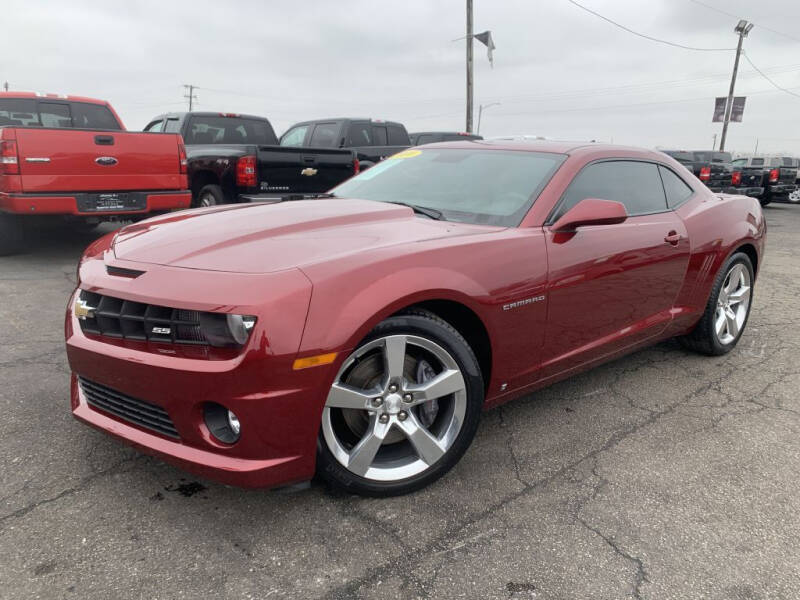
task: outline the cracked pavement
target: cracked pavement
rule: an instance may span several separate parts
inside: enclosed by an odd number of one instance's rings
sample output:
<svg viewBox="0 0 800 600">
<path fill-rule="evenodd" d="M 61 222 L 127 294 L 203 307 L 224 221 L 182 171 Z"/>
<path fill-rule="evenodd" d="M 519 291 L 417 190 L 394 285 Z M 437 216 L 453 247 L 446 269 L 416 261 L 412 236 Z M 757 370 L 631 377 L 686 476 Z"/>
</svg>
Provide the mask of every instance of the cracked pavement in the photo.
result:
<svg viewBox="0 0 800 600">
<path fill-rule="evenodd" d="M 800 279 L 794 244 L 800 237 L 800 207 L 776 203 L 765 208 L 770 234 L 749 323 L 737 349 L 721 358 L 694 355 L 670 341 L 625 357 L 486 413 L 474 444 L 453 471 L 428 489 L 400 498 L 380 500 L 333 494 L 320 485 L 294 493 L 241 490 L 197 479 L 74 421 L 69 413 L 68 372 L 63 346 L 63 310 L 74 283 L 75 259 L 92 237 L 53 233 L 28 255 L 0 258 L 0 432 L 0 588 L 3 598 L 459 598 L 723 598 L 728 599 L 797 598 L 800 564 L 800 369 L 797 365 Z"/>
</svg>

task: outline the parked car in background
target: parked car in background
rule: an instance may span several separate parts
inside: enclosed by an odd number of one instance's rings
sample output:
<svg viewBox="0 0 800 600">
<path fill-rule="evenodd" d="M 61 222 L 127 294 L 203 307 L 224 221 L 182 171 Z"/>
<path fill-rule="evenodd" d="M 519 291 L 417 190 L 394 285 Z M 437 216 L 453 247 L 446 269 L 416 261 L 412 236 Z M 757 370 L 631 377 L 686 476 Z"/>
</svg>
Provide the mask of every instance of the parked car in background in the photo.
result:
<svg viewBox="0 0 800 600">
<path fill-rule="evenodd" d="M 316 148 L 351 148 L 355 153 L 360 165 L 360 169 L 364 170 L 392 155 L 412 145 L 405 127 L 401 123 L 371 119 L 336 118 L 306 121 L 292 125 L 281 137 L 280 145 L 286 147 L 306 146 Z"/>
<path fill-rule="evenodd" d="M 415 146 L 433 143 L 455 141 L 463 141 L 480 140 L 484 139 L 482 136 L 465 132 L 418 132 L 409 134 L 411 145 Z"/>
<path fill-rule="evenodd" d="M 762 186 L 742 181 L 739 171 L 734 168 L 732 156 L 729 152 L 711 151 L 660 150 L 673 158 L 689 170 L 713 192 L 718 192 L 745 195 L 758 198 L 762 196 L 764 190 Z"/>
<path fill-rule="evenodd" d="M 111 106 L 105 101 L 74 96 L 8 92 L 0 95 L 0 253 L 10 253 L 22 249 L 30 226 L 48 222 L 86 231 L 104 220 L 135 220 L 151 214 L 189 207 L 191 197 L 187 184 L 185 148 L 179 134 L 157 136 L 139 132 L 128 132 Z"/>
<path fill-rule="evenodd" d="M 325 192 L 358 172 L 358 164 L 352 151 L 331 148 L 281 147 L 269 120 L 262 117 L 230 113 L 208 112 L 177 112 L 158 115 L 144 129 L 148 132 L 181 133 L 186 144 L 188 164 L 188 174 L 193 206 L 207 206 L 246 201 L 263 201 L 276 200 L 291 196 L 313 195 Z"/>
<path fill-rule="evenodd" d="M 471 445 L 482 411 L 634 350 L 677 335 L 690 350 L 722 356 L 736 346 L 746 326 L 766 236 L 766 222 L 756 199 L 743 196 L 716 196 L 666 154 L 598 144 L 450 142 L 404 151 L 333 189 L 327 199 L 214 208 L 140 222 L 95 242 L 80 260 L 78 286 L 69 304 L 64 331 L 71 374 L 71 409 L 76 418 L 200 476 L 246 487 L 280 486 L 308 480 L 316 473 L 345 492 L 385 497 L 415 491 L 447 473 Z M 145 272 L 135 279 L 114 276 L 113 266 Z"/>
<path fill-rule="evenodd" d="M 775 200 L 786 201 L 796 197 L 791 194 L 798 189 L 798 168 L 795 159 L 790 157 L 751 157 L 738 159 L 734 162 L 736 169 L 741 172 L 741 185 L 745 186 L 758 185 L 763 187 L 764 191 L 759 198 L 763 207 Z"/>
</svg>

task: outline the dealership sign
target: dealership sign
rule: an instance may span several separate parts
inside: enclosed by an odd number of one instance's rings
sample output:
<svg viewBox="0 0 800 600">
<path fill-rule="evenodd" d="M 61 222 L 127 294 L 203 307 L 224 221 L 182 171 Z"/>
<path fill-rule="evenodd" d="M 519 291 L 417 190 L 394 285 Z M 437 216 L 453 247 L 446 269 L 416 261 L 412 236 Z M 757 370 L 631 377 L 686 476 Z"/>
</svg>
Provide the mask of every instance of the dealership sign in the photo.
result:
<svg viewBox="0 0 800 600">
<path fill-rule="evenodd" d="M 743 96 L 733 98 L 732 108 L 730 116 L 730 121 L 735 122 L 742 122 L 742 118 L 746 99 L 747 98 Z M 715 106 L 712 122 L 723 122 L 724 120 L 727 102 L 727 97 L 716 97 Z"/>
</svg>

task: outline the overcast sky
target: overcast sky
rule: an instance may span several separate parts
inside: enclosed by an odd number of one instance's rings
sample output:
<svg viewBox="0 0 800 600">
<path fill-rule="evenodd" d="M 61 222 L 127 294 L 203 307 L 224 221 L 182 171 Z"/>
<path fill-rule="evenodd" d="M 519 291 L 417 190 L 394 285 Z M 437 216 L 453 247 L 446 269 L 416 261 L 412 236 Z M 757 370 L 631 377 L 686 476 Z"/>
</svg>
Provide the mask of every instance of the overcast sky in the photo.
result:
<svg viewBox="0 0 800 600">
<path fill-rule="evenodd" d="M 278 134 L 299 120 L 337 116 L 362 116 L 402 121 L 411 130 L 464 130 L 465 41 L 451 42 L 465 32 L 465 0 L 209 1 L 86 1 L 3 0 L 3 50 L 0 54 L 0 84 L 7 79 L 12 89 L 55 92 L 102 98 L 111 101 L 129 129 L 140 129 L 158 112 L 186 109 L 182 84 L 195 84 L 199 110 L 252 113 L 270 118 Z M 633 36 L 563 0 L 475 0 L 475 31 L 492 30 L 496 45 L 494 70 L 489 67 L 484 46 L 475 41 L 475 107 L 492 102 L 502 103 L 485 110 L 480 132 L 485 135 L 533 134 L 562 139 L 596 139 L 651 147 L 708 148 L 722 124 L 711 124 L 714 96 L 726 96 L 735 52 L 697 52 L 666 46 Z M 642 33 L 688 46 L 730 48 L 736 46 L 735 19 L 686 0 L 579 0 L 587 7 Z M 752 61 L 781 86 L 800 94 L 800 2 L 793 0 L 703 0 L 708 4 L 756 22 L 744 46 Z M 777 90 L 742 60 L 735 94 L 748 96 L 743 123 L 730 124 L 728 150 L 751 152 L 759 138 L 759 152 L 800 152 L 800 98 Z"/>
</svg>

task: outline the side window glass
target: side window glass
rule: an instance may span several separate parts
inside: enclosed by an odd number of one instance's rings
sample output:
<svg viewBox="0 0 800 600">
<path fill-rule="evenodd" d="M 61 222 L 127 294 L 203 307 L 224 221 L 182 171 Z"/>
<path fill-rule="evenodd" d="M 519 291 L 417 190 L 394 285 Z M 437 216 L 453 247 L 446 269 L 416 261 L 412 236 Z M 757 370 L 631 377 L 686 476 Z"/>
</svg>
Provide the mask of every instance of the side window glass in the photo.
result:
<svg viewBox="0 0 800 600">
<path fill-rule="evenodd" d="M 674 209 L 682 204 L 691 197 L 694 192 L 691 187 L 687 184 L 676 174 L 671 170 L 665 167 L 659 166 L 659 170 L 663 183 L 669 208 Z"/>
<path fill-rule="evenodd" d="M 41 102 L 39 105 L 40 116 L 43 127 L 54 128 L 72 128 L 72 123 L 70 109 L 67 104 L 47 103 Z"/>
<path fill-rule="evenodd" d="M 369 146 L 373 145 L 372 130 L 370 123 L 352 123 L 349 128 L 348 137 L 348 146 L 354 147 L 365 146 Z"/>
<path fill-rule="evenodd" d="M 180 133 L 180 123 L 179 119 L 175 118 L 171 118 L 166 121 L 166 125 L 163 131 L 170 133 Z"/>
<path fill-rule="evenodd" d="M 289 130 L 280 140 L 280 146 L 291 146 L 295 147 L 302 146 L 308 129 L 308 125 L 302 125 Z"/>
<path fill-rule="evenodd" d="M 379 126 L 373 125 L 372 130 L 373 134 L 374 146 L 384 146 L 388 145 L 387 135 L 387 131 L 385 126 Z"/>
<path fill-rule="evenodd" d="M 332 122 L 330 123 L 320 123 L 315 126 L 310 141 L 309 145 L 313 147 L 338 147 L 338 141 L 337 139 L 339 127 L 337 122 Z"/>
<path fill-rule="evenodd" d="M 435 142 L 435 136 L 431 134 L 429 134 L 419 135 L 416 145 L 421 145 Z"/>
<path fill-rule="evenodd" d="M 144 130 L 146 132 L 162 132 L 163 121 L 159 120 L 149 123 Z"/>
<path fill-rule="evenodd" d="M 583 199 L 592 198 L 616 201 L 623 203 L 629 216 L 634 216 L 667 211 L 667 206 L 664 189 L 656 165 L 652 163 L 632 161 L 608 161 L 590 165 L 582 170 L 573 180 L 565 194 L 554 218 L 557 219 Z"/>
<path fill-rule="evenodd" d="M 395 125 L 390 125 L 387 127 L 388 131 L 388 145 L 409 145 L 410 141 L 407 134 L 402 127 Z"/>
</svg>

